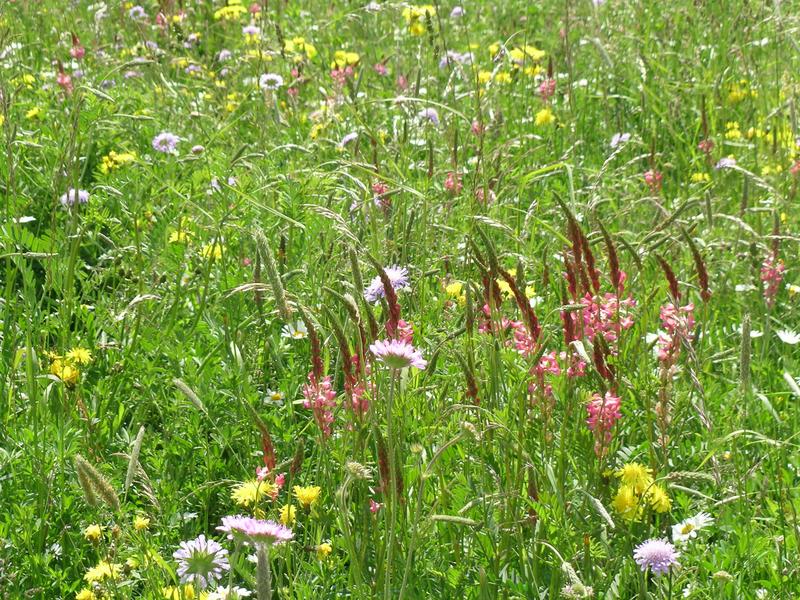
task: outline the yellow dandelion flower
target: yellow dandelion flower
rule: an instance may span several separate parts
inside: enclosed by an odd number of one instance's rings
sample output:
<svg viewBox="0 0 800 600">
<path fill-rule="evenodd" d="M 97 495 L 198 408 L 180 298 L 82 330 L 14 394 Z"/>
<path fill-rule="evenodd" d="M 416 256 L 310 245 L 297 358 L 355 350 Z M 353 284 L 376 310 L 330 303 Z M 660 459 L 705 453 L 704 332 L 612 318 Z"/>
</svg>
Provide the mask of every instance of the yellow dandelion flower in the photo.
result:
<svg viewBox="0 0 800 600">
<path fill-rule="evenodd" d="M 691 183 L 706 183 L 710 181 L 710 176 L 708 173 L 700 172 L 696 172 L 691 175 Z"/>
<path fill-rule="evenodd" d="M 653 510 L 659 513 L 667 513 L 671 508 L 671 500 L 664 489 L 660 485 L 654 484 L 649 488 L 647 498 Z"/>
<path fill-rule="evenodd" d="M 296 519 L 296 509 L 293 505 L 287 504 L 282 507 L 280 511 L 280 522 L 285 525 L 288 526 L 294 523 Z"/>
<path fill-rule="evenodd" d="M 43 114 L 43 110 L 37 106 L 32 108 L 26 112 L 26 118 L 30 120 L 42 118 Z"/>
<path fill-rule="evenodd" d="M 513 80 L 511 74 L 505 71 L 500 71 L 495 75 L 495 80 L 499 83 L 509 83 Z"/>
<path fill-rule="evenodd" d="M 234 502 L 240 506 L 248 508 L 253 507 L 259 503 L 266 496 L 272 497 L 277 491 L 277 486 L 272 483 L 264 481 L 251 480 L 239 484 L 233 491 L 231 496 Z"/>
<path fill-rule="evenodd" d="M 137 531 L 143 531 L 148 529 L 150 524 L 150 519 L 146 517 L 140 516 L 136 516 L 133 523 L 134 529 Z"/>
<path fill-rule="evenodd" d="M 64 383 L 69 386 L 74 385 L 78 380 L 80 375 L 80 371 L 72 365 L 65 362 L 61 359 L 54 359 L 50 366 L 50 373 L 56 376 Z"/>
<path fill-rule="evenodd" d="M 87 365 L 91 363 L 93 359 L 91 352 L 87 349 L 80 347 L 73 347 L 66 355 L 66 360 L 82 365 Z"/>
<path fill-rule="evenodd" d="M 548 126 L 554 123 L 556 119 L 552 111 L 548 108 L 544 108 L 536 113 L 535 118 L 535 126 Z"/>
<path fill-rule="evenodd" d="M 85 528 L 83 533 L 85 538 L 89 541 L 94 543 L 99 542 L 102 537 L 102 527 L 96 524 L 92 524 Z"/>
<path fill-rule="evenodd" d="M 315 502 L 317 501 L 321 492 L 321 488 L 318 486 L 294 486 L 293 489 L 295 496 L 303 507 L 307 509 Z"/>
<path fill-rule="evenodd" d="M 201 252 L 202 257 L 208 259 L 212 259 L 217 260 L 222 258 L 222 246 L 218 243 L 214 243 L 212 244 L 206 244 L 202 247 Z"/>
<path fill-rule="evenodd" d="M 652 470 L 639 463 L 634 462 L 625 464 L 625 465 L 614 474 L 621 479 L 622 484 L 631 488 L 633 492 L 639 495 L 643 494 L 653 483 Z"/>
<path fill-rule="evenodd" d="M 96 596 L 92 590 L 88 588 L 84 588 L 75 595 L 75 600 L 95 600 Z"/>
<path fill-rule="evenodd" d="M 631 487 L 627 485 L 621 485 L 616 494 L 612 502 L 612 506 L 623 519 L 630 521 L 634 521 L 639 519 L 641 511 L 640 500 Z"/>
<path fill-rule="evenodd" d="M 163 598 L 167 600 L 194 600 L 196 596 L 195 590 L 192 584 L 186 584 L 180 587 L 170 586 L 162 589 Z"/>
<path fill-rule="evenodd" d="M 321 544 L 317 545 L 315 549 L 316 550 L 317 558 L 320 560 L 325 560 L 332 552 L 332 548 L 331 544 L 326 542 Z"/>
<path fill-rule="evenodd" d="M 89 583 L 101 582 L 107 579 L 115 580 L 118 579 L 120 572 L 120 565 L 106 561 L 100 561 L 96 566 L 89 569 L 83 578 Z"/>
</svg>

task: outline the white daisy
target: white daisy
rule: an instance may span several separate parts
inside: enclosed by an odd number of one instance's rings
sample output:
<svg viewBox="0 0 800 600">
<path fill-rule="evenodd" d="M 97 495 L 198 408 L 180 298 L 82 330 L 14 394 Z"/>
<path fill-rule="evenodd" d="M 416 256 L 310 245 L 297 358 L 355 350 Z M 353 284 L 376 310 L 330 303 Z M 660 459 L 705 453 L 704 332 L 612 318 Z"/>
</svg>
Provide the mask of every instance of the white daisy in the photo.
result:
<svg viewBox="0 0 800 600">
<path fill-rule="evenodd" d="M 295 340 L 305 339 L 308 334 L 306 326 L 301 320 L 293 324 L 288 324 L 283 327 L 281 333 L 283 337 Z"/>
<path fill-rule="evenodd" d="M 800 343 L 800 334 L 793 331 L 785 330 L 777 330 L 776 333 L 780 340 L 786 344 L 795 345 Z"/>
<path fill-rule="evenodd" d="M 698 531 L 713 524 L 713 518 L 707 513 L 701 512 L 696 515 L 685 520 L 677 524 L 672 527 L 672 535 L 674 543 L 683 543 L 697 536 Z"/>
</svg>

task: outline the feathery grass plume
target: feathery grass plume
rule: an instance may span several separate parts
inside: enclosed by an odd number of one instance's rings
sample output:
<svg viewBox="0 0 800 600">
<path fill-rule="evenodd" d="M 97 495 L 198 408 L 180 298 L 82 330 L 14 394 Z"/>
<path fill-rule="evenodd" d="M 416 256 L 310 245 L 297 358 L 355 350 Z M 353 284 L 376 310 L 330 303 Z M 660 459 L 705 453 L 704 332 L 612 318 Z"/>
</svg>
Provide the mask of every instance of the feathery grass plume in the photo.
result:
<svg viewBox="0 0 800 600">
<path fill-rule="evenodd" d="M 539 335 L 541 328 L 537 317 L 527 297 L 518 287 L 514 279 L 508 272 L 503 269 L 498 267 L 498 271 L 500 275 L 506 282 L 511 290 L 519 309 L 523 316 L 530 335 L 534 341 L 538 340 Z"/>
<path fill-rule="evenodd" d="M 307 330 L 310 343 L 312 367 L 312 372 L 317 381 L 320 381 L 324 373 L 324 367 L 322 357 L 321 344 L 315 323 L 310 316 L 302 306 L 298 304 L 297 309 Z"/>
<path fill-rule="evenodd" d="M 671 295 L 675 303 L 679 302 L 681 298 L 681 294 L 679 288 L 679 284 L 673 270 L 663 257 L 657 254 L 656 253 L 656 258 L 663 271 L 669 285 Z"/>
<path fill-rule="evenodd" d="M 682 227 L 681 231 L 690 248 L 693 258 L 701 292 L 701 297 L 704 302 L 708 302 L 711 296 L 711 293 L 709 289 L 709 279 L 705 263 L 691 236 Z"/>
<path fill-rule="evenodd" d="M 593 355 L 595 367 L 599 374 L 605 379 L 613 383 L 614 379 L 614 372 L 613 367 L 607 364 L 605 357 L 609 355 L 609 350 L 602 336 L 595 336 L 593 344 Z"/>
<path fill-rule="evenodd" d="M 145 426 L 141 425 L 139 430 L 135 439 L 131 452 L 124 485 L 124 492 L 126 493 L 132 483 L 139 464 L 139 457 L 145 432 Z"/>
<path fill-rule="evenodd" d="M 120 506 L 119 499 L 113 488 L 106 478 L 94 467 L 79 454 L 76 454 L 74 459 L 76 468 L 82 487 L 84 487 L 84 480 L 88 483 L 95 496 L 100 498 L 104 503 L 114 510 L 118 510 Z"/>
<path fill-rule="evenodd" d="M 465 328 L 468 336 L 472 338 L 474 334 L 475 316 L 473 290 L 471 282 L 467 280 L 464 287 L 465 295 Z"/>
<path fill-rule="evenodd" d="M 304 438 L 300 437 L 297 443 L 297 447 L 290 466 L 289 471 L 291 476 L 294 477 L 301 471 L 304 459 L 304 449 L 305 443 Z"/>
<path fill-rule="evenodd" d="M 461 367 L 466 380 L 466 396 L 472 400 L 473 404 L 479 405 L 480 401 L 478 395 L 478 389 L 473 370 L 461 354 L 456 353 L 455 356 Z"/>
<path fill-rule="evenodd" d="M 371 480 L 372 476 L 371 470 L 366 466 L 354 461 L 347 461 L 345 464 L 345 469 L 354 479 L 365 480 Z"/>
<path fill-rule="evenodd" d="M 85 499 L 90 506 L 95 507 L 100 503 L 95 493 L 91 482 L 85 470 L 79 467 L 80 462 L 76 456 L 75 462 L 76 472 L 79 483 L 83 491 Z"/>
<path fill-rule="evenodd" d="M 274 256 L 270 248 L 267 238 L 261 230 L 257 229 L 253 234 L 256 242 L 257 250 L 263 261 L 278 310 L 282 319 L 287 322 L 291 322 L 292 314 L 287 302 L 286 296 L 282 280 L 277 267 Z"/>
<path fill-rule="evenodd" d="M 351 247 L 349 249 L 349 255 L 353 280 L 356 290 L 364 290 L 364 285 L 360 269 L 357 251 Z M 362 305 L 367 314 L 367 319 L 369 323 L 371 340 L 377 338 L 379 328 L 371 306 L 363 299 L 363 295 L 359 294 L 362 296 Z"/>
<path fill-rule="evenodd" d="M 538 502 L 539 498 L 538 487 L 536 481 L 534 468 L 529 466 L 527 469 L 527 498 L 533 503 Z M 532 524 L 535 524 L 538 519 L 538 513 L 533 505 L 528 508 L 528 517 Z"/>
<path fill-rule="evenodd" d="M 323 287 L 323 290 L 341 302 L 347 311 L 349 318 L 356 326 L 359 334 L 357 339 L 358 343 L 356 352 L 359 356 L 363 356 L 365 347 L 367 349 L 367 339 L 358 305 L 356 301 L 351 294 L 347 293 L 342 294 L 328 287 Z"/>
<path fill-rule="evenodd" d="M 773 225 L 772 232 L 771 249 L 773 257 L 777 258 L 780 248 L 780 217 L 777 211 L 773 211 Z"/>
<path fill-rule="evenodd" d="M 178 378 L 173 378 L 172 382 L 197 409 L 204 414 L 207 414 L 205 406 L 195 392 L 184 382 Z"/>
<path fill-rule="evenodd" d="M 276 467 L 276 456 L 273 442 L 269 430 L 267 426 L 258 414 L 256 410 L 249 402 L 242 400 L 243 404 L 260 433 L 263 457 L 263 461 L 268 470 L 271 471 Z"/>
<path fill-rule="evenodd" d="M 742 340 L 740 352 L 740 389 L 742 394 L 749 396 L 751 392 L 751 334 L 751 321 L 750 314 L 746 313 L 743 318 L 742 323 Z"/>
<path fill-rule="evenodd" d="M 331 328 L 337 340 L 341 357 L 341 364 L 345 380 L 345 386 L 351 389 L 355 382 L 355 375 L 353 372 L 353 366 L 352 355 L 346 335 L 338 318 L 328 306 L 324 304 L 323 310 L 327 317 Z"/>
<path fill-rule="evenodd" d="M 610 279 L 615 293 L 620 293 L 623 282 L 622 273 L 620 269 L 620 264 L 616 248 L 609 233 L 603 224 L 599 219 L 595 219 L 598 226 L 604 239 L 608 256 L 609 269 L 610 273 Z"/>
</svg>

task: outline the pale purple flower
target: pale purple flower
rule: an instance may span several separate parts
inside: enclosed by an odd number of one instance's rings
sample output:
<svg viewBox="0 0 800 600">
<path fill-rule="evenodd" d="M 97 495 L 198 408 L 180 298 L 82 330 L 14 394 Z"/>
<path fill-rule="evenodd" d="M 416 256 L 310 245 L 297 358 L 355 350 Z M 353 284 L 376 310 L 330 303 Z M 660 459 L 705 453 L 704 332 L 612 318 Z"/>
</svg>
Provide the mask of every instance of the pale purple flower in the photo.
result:
<svg viewBox="0 0 800 600">
<path fill-rule="evenodd" d="M 465 13 L 464 9 L 460 6 L 456 6 L 451 10 L 450 17 L 452 19 L 456 19 L 462 17 Z"/>
<path fill-rule="evenodd" d="M 204 146 L 200 145 L 195 145 L 191 148 L 191 152 L 194 154 L 199 154 L 203 153 L 205 149 Z"/>
<path fill-rule="evenodd" d="M 715 166 L 716 169 L 725 169 L 734 167 L 737 164 L 735 158 L 731 157 L 724 157 L 719 160 Z"/>
<path fill-rule="evenodd" d="M 216 57 L 217 61 L 222 62 L 224 62 L 228 60 L 232 57 L 232 53 L 230 50 L 226 49 L 221 49 L 223 50 L 220 50 Z"/>
<path fill-rule="evenodd" d="M 154 137 L 152 141 L 152 147 L 157 151 L 164 153 L 171 153 L 175 152 L 179 139 L 176 135 L 168 132 L 162 132 Z"/>
<path fill-rule="evenodd" d="M 625 143 L 629 141 L 631 137 L 631 133 L 617 133 L 612 136 L 610 145 L 612 149 L 616 149 L 620 145 Z"/>
<path fill-rule="evenodd" d="M 133 19 L 142 19 L 146 17 L 146 10 L 141 6 L 137 5 L 130 8 L 128 12 L 129 17 Z"/>
<path fill-rule="evenodd" d="M 430 121 L 434 126 L 438 126 L 440 122 L 438 112 L 433 107 L 429 107 L 421 110 L 417 115 L 422 119 L 426 119 Z"/>
<path fill-rule="evenodd" d="M 293 538 L 292 530 L 271 520 L 263 520 L 239 515 L 223 517 L 221 526 L 217 527 L 217 530 L 227 533 L 229 538 L 247 542 L 257 545 L 277 545 L 287 542 Z"/>
<path fill-rule="evenodd" d="M 398 291 L 409 287 L 408 275 L 408 271 L 405 267 L 391 266 L 384 269 L 394 290 Z M 376 302 L 381 298 L 385 297 L 385 292 L 383 284 L 379 276 L 376 276 L 367 287 L 364 292 L 365 299 L 369 302 Z"/>
<path fill-rule="evenodd" d="M 267 73 L 260 76 L 259 81 L 259 85 L 261 89 L 268 90 L 275 90 L 283 86 L 284 82 L 283 78 L 279 75 L 274 73 Z"/>
<path fill-rule="evenodd" d="M 260 28 L 254 25 L 248 25 L 244 27 L 243 26 L 242 31 L 243 35 L 250 36 L 256 36 L 260 34 Z"/>
<path fill-rule="evenodd" d="M 634 551 L 634 557 L 635 561 L 644 572 L 649 568 L 654 574 L 658 575 L 667 573 L 672 565 L 678 565 L 679 552 L 675 548 L 673 544 L 664 539 L 657 539 L 653 538 L 646 541 L 637 546 Z"/>
<path fill-rule="evenodd" d="M 180 578 L 181 583 L 191 583 L 202 589 L 207 588 L 211 582 L 221 579 L 224 571 L 228 571 L 230 567 L 228 559 L 228 551 L 221 546 L 218 542 L 208 539 L 202 534 L 194 540 L 181 542 L 178 549 L 173 553 L 173 557 L 178 563 L 177 573 Z"/>
<path fill-rule="evenodd" d="M 90 197 L 89 192 L 85 190 L 78 190 L 71 188 L 60 197 L 60 203 L 65 207 L 73 207 L 76 203 L 83 204 L 87 204 Z"/>
<path fill-rule="evenodd" d="M 421 352 L 405 341 L 394 339 L 384 341 L 378 340 L 370 346 L 370 350 L 379 362 L 381 362 L 393 369 L 400 369 L 410 367 L 414 367 L 421 370 L 425 369 L 427 365 L 427 361 L 423 358 Z"/>
<path fill-rule="evenodd" d="M 341 149 L 349 143 L 357 139 L 359 134 L 356 132 L 351 132 L 346 134 L 339 143 L 338 146 Z"/>
<path fill-rule="evenodd" d="M 451 50 L 446 52 L 444 56 L 440 59 L 439 68 L 443 69 L 452 64 L 469 64 L 473 61 L 473 56 L 471 52 L 461 53 Z"/>
</svg>

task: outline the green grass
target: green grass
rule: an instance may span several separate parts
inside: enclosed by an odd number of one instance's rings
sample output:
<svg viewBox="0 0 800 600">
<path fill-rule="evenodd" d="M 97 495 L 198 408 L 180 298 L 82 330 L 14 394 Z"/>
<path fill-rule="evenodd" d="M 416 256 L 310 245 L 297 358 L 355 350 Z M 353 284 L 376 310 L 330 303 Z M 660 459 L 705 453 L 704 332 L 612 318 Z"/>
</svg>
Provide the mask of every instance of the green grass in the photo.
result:
<svg viewBox="0 0 800 600">
<path fill-rule="evenodd" d="M 265 598 L 559 598 L 580 581 L 599 598 L 790 598 L 800 594 L 798 495 L 799 306 L 797 178 L 797 2 L 541 2 L 464 2 L 462 18 L 451 17 L 453 2 L 409 24 L 400 4 L 278 2 L 230 20 L 214 18 L 224 2 L 161 1 L 167 25 L 158 25 L 159 2 L 143 2 L 144 19 L 129 17 L 132 4 L 16 0 L 0 10 L 1 219 L 0 230 L 0 598 L 162 598 L 179 581 L 172 555 L 179 543 L 205 533 L 231 551 L 231 582 Z M 368 346 L 387 335 L 391 301 L 366 302 L 363 290 L 384 267 L 407 267 L 411 285 L 398 293 L 398 306 L 428 367 L 394 372 L 373 358 Z M 561 312 L 583 321 L 582 296 L 593 285 L 586 263 L 595 260 L 601 295 L 613 292 L 613 255 L 627 276 L 622 296 L 636 301 L 618 339 L 600 343 L 576 325 L 578 344 L 566 345 Z M 257 584 L 257 567 L 216 529 L 225 515 L 246 513 L 277 521 L 288 502 L 297 508 L 293 541 L 270 549 L 271 592 Z M 681 564 L 662 577 L 642 572 L 632 555 L 647 538 L 673 538 L 672 526 L 703 511 L 715 522 L 679 547 Z M 666 373 L 653 351 L 661 307 L 674 301 L 661 260 L 677 282 L 681 305 L 694 304 L 695 327 L 679 345 L 674 372 Z M 633 461 L 649 467 L 671 504 L 660 513 L 648 503 L 634 521 L 619 512 L 617 470 Z M 276 498 L 238 507 L 231 492 L 263 466 L 267 439 L 285 483 Z M 609 390 L 621 397 L 621 415 L 601 453 L 586 422 L 588 400 Z M 330 435 L 324 435 L 302 395 L 314 367 L 330 377 L 336 399 Z M 533 302 L 541 330 L 528 357 L 518 352 L 502 318 L 529 324 L 502 272 Z M 540 357 L 569 350 L 587 363 L 583 377 L 531 373 Z M 786 263 L 773 303 L 766 300 L 761 267 L 773 255 Z M 365 386 L 370 409 L 358 415 L 345 392 L 348 372 Z M 584 277 L 573 294 L 567 279 L 580 229 Z M 79 454 L 105 479 L 82 487 L 75 467 Z M 320 496 L 306 511 L 294 497 L 293 486 L 321 486 Z M 94 586 L 83 578 L 102 559 L 121 567 Z M 151 140 L 165 130 L 180 137 L 175 153 L 155 152 Z M 71 188 L 89 191 L 89 203 L 66 209 L 59 200 Z M 339 50 L 358 53 L 345 75 L 331 75 Z M 258 88 L 265 72 L 283 77 L 276 91 Z M 88 365 L 64 357 L 75 347 L 91 351 Z M 306 321 L 306 337 L 292 340 L 282 330 Z M 553 97 L 543 99 L 539 86 L 550 74 L 556 82 Z M 83 535 L 92 523 L 103 527 L 97 543 Z M 134 154 L 107 170 L 110 152 Z M 248 41 L 241 31 L 252 20 L 261 35 Z M 440 64 L 449 50 L 474 59 Z M 745 344 L 740 329 L 748 318 L 754 334 Z M 646 184 L 647 171 L 661 175 L 659 187 Z M 71 31 L 86 55 L 75 60 Z M 205 597 L 183 587 L 174 598 Z M 716 168 L 719 159 L 733 156 L 735 167 Z M 612 136 L 624 133 L 631 139 L 612 148 Z M 137 516 L 151 519 L 145 530 L 133 527 Z M 72 81 L 58 85 L 59 63 Z M 704 270 L 712 296 L 702 299 Z M 448 189 L 456 171 L 463 189 Z M 433 107 L 438 123 L 419 115 Z M 488 291 L 492 321 L 483 316 Z"/>
</svg>

